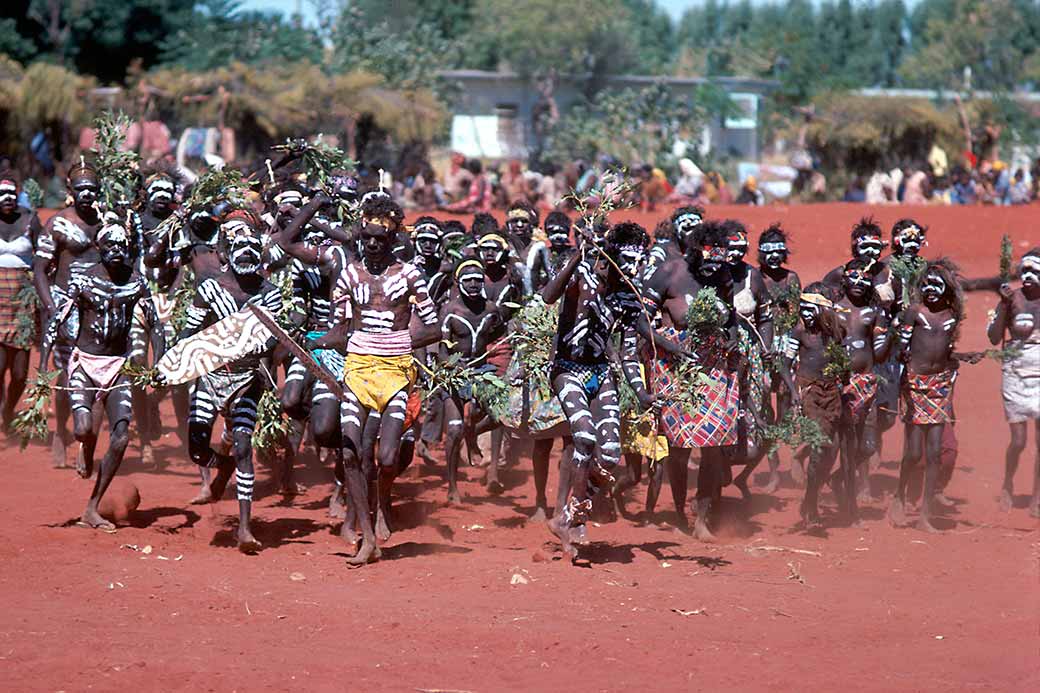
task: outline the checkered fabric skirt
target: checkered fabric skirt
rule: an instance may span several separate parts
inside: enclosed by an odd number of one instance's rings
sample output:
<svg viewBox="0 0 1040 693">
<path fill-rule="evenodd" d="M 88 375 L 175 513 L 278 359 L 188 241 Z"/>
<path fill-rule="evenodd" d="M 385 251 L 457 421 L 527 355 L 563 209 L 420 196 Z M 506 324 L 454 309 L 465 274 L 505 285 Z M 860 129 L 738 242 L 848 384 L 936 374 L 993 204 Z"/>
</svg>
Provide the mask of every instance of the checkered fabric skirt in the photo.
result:
<svg viewBox="0 0 1040 693">
<path fill-rule="evenodd" d="M 22 311 L 22 306 L 16 299 L 19 292 L 29 284 L 29 274 L 25 269 L 9 268 L 0 268 L 0 344 L 21 349 L 28 349 L 31 345 L 34 334 L 19 336 L 19 317 Z M 28 316 L 34 326 L 37 316 Z M 24 343 L 27 336 L 30 343 Z"/>
<path fill-rule="evenodd" d="M 903 380 L 903 400 L 905 420 L 913 424 L 941 424 L 954 422 L 953 394 L 956 371 L 950 370 L 928 375 L 917 374 L 907 371 Z"/>
</svg>

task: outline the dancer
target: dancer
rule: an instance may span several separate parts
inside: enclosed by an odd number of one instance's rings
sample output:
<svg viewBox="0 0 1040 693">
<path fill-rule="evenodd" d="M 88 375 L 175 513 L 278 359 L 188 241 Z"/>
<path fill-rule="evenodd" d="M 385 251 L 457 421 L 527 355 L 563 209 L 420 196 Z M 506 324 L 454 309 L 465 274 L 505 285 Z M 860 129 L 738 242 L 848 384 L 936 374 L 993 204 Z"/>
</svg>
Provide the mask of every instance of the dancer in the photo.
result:
<svg viewBox="0 0 1040 693">
<path fill-rule="evenodd" d="M 688 248 L 682 265 L 672 262 L 661 265 L 647 284 L 645 296 L 653 311 L 659 313 L 663 323 L 661 334 L 682 346 L 669 352 L 667 341 L 656 344 L 663 351 L 652 369 L 652 390 L 664 401 L 661 417 L 661 430 L 668 440 L 667 470 L 680 531 L 687 528 L 686 504 L 688 463 L 692 449 L 699 448 L 701 456 L 697 482 L 695 535 L 700 541 L 710 542 L 716 540 L 709 527 L 711 511 L 718 507 L 723 486 L 729 482 L 731 471 L 725 449 L 738 444 L 739 404 L 738 359 L 736 317 L 732 306 L 733 280 L 727 262 L 729 246 L 728 229 L 720 222 L 706 222 L 699 225 L 695 237 L 687 237 Z M 696 386 L 700 403 L 694 411 L 670 401 L 678 391 L 692 384 L 681 381 L 681 359 L 693 358 L 708 381 Z M 698 326 L 690 326 L 688 319 L 691 305 L 703 289 L 714 291 L 715 311 L 719 319 L 717 328 L 702 337 Z"/>
<path fill-rule="evenodd" d="M 643 408 L 653 405 L 653 399 L 640 380 L 636 346 L 636 322 L 643 317 L 640 297 L 632 291 L 631 282 L 637 275 L 649 242 L 645 229 L 635 223 L 621 223 L 611 228 L 603 239 L 585 236 L 586 244 L 542 290 L 542 298 L 550 305 L 563 298 L 554 349 L 551 382 L 570 424 L 574 445 L 571 474 L 570 499 L 564 509 L 548 522 L 548 526 L 561 542 L 565 553 L 573 559 L 578 557 L 574 542 L 582 538 L 584 524 L 593 505 L 589 490 L 607 488 L 616 480 L 611 475 L 620 458 L 620 414 L 615 383 L 608 358 L 608 343 L 615 332 L 622 333 L 624 372 Z M 603 240 L 603 251 L 596 245 Z"/>
<path fill-rule="evenodd" d="M 81 519 L 81 525 L 113 532 L 116 527 L 98 513 L 98 505 L 120 466 L 129 440 L 129 428 L 132 412 L 128 377 L 121 371 L 131 351 L 130 328 L 136 306 L 140 304 L 150 325 L 157 327 L 158 323 L 145 281 L 134 269 L 130 253 L 130 236 L 120 219 L 107 222 L 97 234 L 96 242 L 101 262 L 70 277 L 65 305 L 49 326 L 40 356 L 40 371 L 45 370 L 54 340 L 62 324 L 74 314 L 78 325 L 77 335 L 68 365 L 68 380 L 75 438 L 81 445 L 81 459 L 77 466 L 80 476 L 87 479 L 93 474 L 94 456 L 100 422 L 95 420 L 94 406 L 97 401 L 103 402 L 109 425 L 109 447 L 102 461 L 93 490 Z M 155 352 L 160 356 L 165 349 L 162 331 L 153 329 Z"/>
<path fill-rule="evenodd" d="M 797 272 L 785 266 L 790 256 L 787 234 L 779 224 L 773 224 L 764 231 L 758 241 L 758 268 L 772 302 L 774 332 L 771 356 L 781 355 L 788 335 L 798 319 L 798 303 L 801 292 L 801 282 Z M 766 388 L 763 404 L 763 418 L 774 423 L 781 421 L 789 410 L 791 395 L 776 370 L 775 360 L 769 359 L 770 372 L 766 374 Z M 778 455 L 775 451 L 768 455 L 769 479 L 762 492 L 770 494 L 776 491 L 780 483 Z M 795 460 L 792 465 L 792 474 L 797 478 L 804 473 L 800 464 Z M 775 408 L 772 401 L 774 393 L 776 397 Z"/>
<path fill-rule="evenodd" d="M 25 388 L 28 372 L 31 348 L 36 340 L 37 314 L 32 299 L 31 269 L 36 240 L 41 233 L 41 226 L 36 213 L 17 204 L 19 186 L 15 173 L 4 169 L 0 174 L 0 424 L 5 432 L 13 420 L 14 410 Z"/>
<path fill-rule="evenodd" d="M 924 451 L 925 463 L 924 491 L 917 527 L 923 531 L 934 532 L 940 531 L 932 524 L 932 502 L 937 488 L 944 427 L 954 421 L 953 396 L 957 367 L 953 350 L 959 335 L 959 327 L 964 318 L 963 296 L 957 278 L 955 265 L 947 259 L 942 259 L 926 264 L 920 290 L 922 301 L 913 303 L 900 315 L 898 323 L 898 352 L 906 367 L 901 387 L 906 433 L 897 494 L 889 509 L 889 519 L 894 526 L 905 526 L 907 522 L 905 511 L 906 491 L 913 472 Z"/>
<path fill-rule="evenodd" d="M 366 421 L 372 413 L 380 414 L 378 461 L 378 524 L 383 541 L 390 536 L 389 506 L 391 486 L 396 475 L 399 447 L 404 427 L 409 393 L 417 377 L 411 350 L 435 342 L 439 336 L 436 312 L 421 274 L 414 265 L 398 261 L 391 249 L 403 212 L 389 199 L 375 198 L 362 205 L 363 220 L 359 235 L 363 253 L 360 261 L 349 261 L 337 280 L 333 303 L 343 306 L 338 330 L 349 333 L 344 374 L 346 399 L 341 409 L 344 464 L 349 495 L 362 531 L 362 545 L 348 563 L 361 565 L 378 557 L 376 533 L 370 516 L 368 482 L 362 470 L 363 456 L 376 445 L 375 437 L 363 439 Z M 409 329 L 413 311 L 424 327 L 413 336 Z M 316 346 L 324 346 L 323 339 L 316 340 Z"/>
<path fill-rule="evenodd" d="M 840 350 L 845 337 L 845 329 L 836 315 L 833 303 L 824 294 L 828 291 L 823 283 L 813 283 L 806 287 L 800 298 L 799 309 L 800 320 L 787 339 L 781 365 L 781 375 L 792 394 L 793 403 L 809 418 L 816 422 L 826 440 L 825 444 L 811 451 L 807 475 L 806 492 L 800 508 L 801 519 L 807 531 L 822 528 L 818 507 L 818 495 L 820 488 L 828 478 L 837 452 L 836 435 L 842 412 L 841 385 L 836 377 L 825 372 L 830 359 L 827 348 L 837 346 Z M 855 485 L 853 476 L 845 489 L 853 489 L 848 498 L 838 500 L 843 511 L 854 512 Z"/>
<path fill-rule="evenodd" d="M 99 180 L 95 169 L 80 158 L 80 162 L 69 170 L 66 183 L 74 204 L 57 213 L 47 221 L 38 239 L 33 262 L 33 280 L 41 306 L 41 324 L 48 325 L 67 304 L 69 285 L 73 276 L 91 267 L 100 260 L 94 240 L 103 223 L 96 205 L 100 189 Z M 52 443 L 52 456 L 54 467 L 66 468 L 66 450 L 68 443 L 69 398 L 66 389 L 68 364 L 79 328 L 77 311 L 72 311 L 66 320 L 61 321 L 53 346 L 54 365 L 60 372 L 54 399 L 56 429 Z"/>
<path fill-rule="evenodd" d="M 851 259 L 859 259 L 873 261 L 870 271 L 873 279 L 886 267 L 881 260 L 882 253 L 887 244 L 883 239 L 883 232 L 881 228 L 872 217 L 863 217 L 853 227 L 850 234 L 851 238 Z M 830 290 L 832 297 L 837 298 L 841 292 L 845 269 L 844 262 L 827 273 L 822 281 Z"/>
<path fill-rule="evenodd" d="M 204 486 L 197 502 L 216 502 L 220 500 L 234 470 L 236 477 L 236 491 L 239 507 L 239 522 L 236 532 L 237 546 L 244 553 L 255 553 L 263 547 L 250 528 L 255 476 L 251 438 L 256 424 L 257 408 L 264 391 L 273 386 L 268 369 L 263 363 L 273 352 L 273 343 L 264 351 L 244 355 L 221 369 L 200 377 L 192 390 L 188 428 L 190 457 L 199 466 L 219 470 L 208 486 Z M 263 256 L 262 221 L 248 210 L 236 210 L 226 216 L 219 229 L 219 253 L 229 272 L 201 280 L 179 339 L 184 339 L 203 328 L 244 309 L 251 304 L 260 306 L 277 315 L 281 310 L 283 301 L 280 289 L 264 279 L 260 272 Z M 213 451 L 210 441 L 217 414 L 222 415 L 230 429 L 233 453 L 229 456 Z"/>
<path fill-rule="evenodd" d="M 489 344 L 504 336 L 507 326 L 501 308 L 487 299 L 484 289 L 485 276 L 483 267 L 479 261 L 471 259 L 462 261 L 454 272 L 459 295 L 447 303 L 441 311 L 440 329 L 441 333 L 440 354 L 442 362 L 452 354 L 460 354 L 463 362 L 476 373 L 496 370 L 494 366 L 486 362 Z M 448 504 L 462 503 L 457 484 L 457 472 L 464 431 L 473 430 L 483 411 L 472 382 L 456 391 L 439 394 L 444 406 L 444 417 L 447 423 L 445 445 L 449 481 Z M 492 489 L 489 481 L 489 490 L 501 492 L 500 488 Z"/>
<path fill-rule="evenodd" d="M 1010 427 L 1011 438 L 1005 455 L 1005 472 L 999 504 L 1002 511 L 1007 512 L 1012 508 L 1014 476 L 1026 444 L 1028 422 L 1032 419 L 1038 440 L 1040 440 L 1040 246 L 1025 253 L 1020 266 L 1021 288 L 1013 290 L 1006 284 L 1000 287 L 1000 302 L 992 316 L 987 332 L 990 342 L 995 345 L 1004 343 L 1008 353 L 1002 365 L 1002 391 L 1005 415 Z M 1040 517 L 1040 452 L 1038 452 L 1034 470 L 1033 490 L 1029 506 L 1030 517 Z"/>
</svg>

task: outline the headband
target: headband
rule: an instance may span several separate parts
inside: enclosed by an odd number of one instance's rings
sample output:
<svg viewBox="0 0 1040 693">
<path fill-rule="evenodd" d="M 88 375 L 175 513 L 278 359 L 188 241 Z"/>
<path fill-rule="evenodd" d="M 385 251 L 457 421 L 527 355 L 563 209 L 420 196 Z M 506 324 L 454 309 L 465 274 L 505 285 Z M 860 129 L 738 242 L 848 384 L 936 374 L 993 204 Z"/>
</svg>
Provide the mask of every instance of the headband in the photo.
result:
<svg viewBox="0 0 1040 693">
<path fill-rule="evenodd" d="M 827 308 L 834 308 L 834 303 L 822 295 L 817 293 L 801 293 L 800 297 L 800 301 L 814 305 Z"/>
<path fill-rule="evenodd" d="M 455 278 L 458 279 L 466 267 L 475 267 L 480 269 L 480 272 L 483 276 L 484 272 L 483 265 L 479 261 L 472 259 L 468 259 L 459 264 L 454 273 Z"/>
<path fill-rule="evenodd" d="M 130 241 L 126 230 L 120 223 L 112 223 L 104 225 L 96 237 L 96 242 L 100 244 L 108 238 L 118 243 L 126 244 Z"/>
<path fill-rule="evenodd" d="M 442 236 L 443 232 L 436 224 L 429 222 L 425 222 L 425 223 L 415 226 L 413 230 L 417 238 L 423 236 L 434 237 L 438 239 Z"/>
<path fill-rule="evenodd" d="M 529 211 L 525 209 L 521 208 L 510 210 L 507 214 L 507 219 L 515 219 L 522 218 L 530 221 L 531 216 Z"/>
<path fill-rule="evenodd" d="M 0 177 L 0 186 L 7 185 L 16 189 L 18 187 L 17 183 L 14 179 L 10 178 L 6 178 Z"/>
<path fill-rule="evenodd" d="M 380 226 L 388 230 L 396 226 L 396 222 L 391 216 L 380 216 L 376 217 L 366 217 L 363 219 L 366 224 L 370 224 Z"/>
<path fill-rule="evenodd" d="M 759 251 L 765 252 L 786 251 L 787 249 L 785 242 L 767 242 L 759 244 Z"/>
<path fill-rule="evenodd" d="M 504 237 L 496 233 L 487 233 L 480 237 L 478 241 L 478 245 L 484 245 L 486 242 L 493 243 L 500 246 L 504 249 L 508 247 L 508 243 Z"/>
<path fill-rule="evenodd" d="M 1027 255 L 1022 258 L 1021 264 L 1022 268 L 1029 268 L 1040 272 L 1040 256 L 1034 255 Z"/>
<path fill-rule="evenodd" d="M 282 200 L 288 197 L 293 197 L 298 198 L 302 200 L 303 195 L 300 191 L 293 189 L 289 189 L 280 192 L 273 198 L 276 203 L 278 203 Z"/>
</svg>

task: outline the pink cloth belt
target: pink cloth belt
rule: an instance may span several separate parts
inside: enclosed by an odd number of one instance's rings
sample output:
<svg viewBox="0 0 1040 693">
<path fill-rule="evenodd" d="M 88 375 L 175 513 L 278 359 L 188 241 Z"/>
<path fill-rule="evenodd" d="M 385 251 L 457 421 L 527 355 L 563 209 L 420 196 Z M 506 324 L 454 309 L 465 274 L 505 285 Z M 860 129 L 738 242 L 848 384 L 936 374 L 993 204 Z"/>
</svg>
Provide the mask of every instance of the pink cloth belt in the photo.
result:
<svg viewBox="0 0 1040 693">
<path fill-rule="evenodd" d="M 381 333 L 358 331 L 354 332 L 349 338 L 347 346 L 347 352 L 353 354 L 385 356 L 398 356 L 411 353 L 412 347 L 410 331 L 408 329 Z"/>
</svg>

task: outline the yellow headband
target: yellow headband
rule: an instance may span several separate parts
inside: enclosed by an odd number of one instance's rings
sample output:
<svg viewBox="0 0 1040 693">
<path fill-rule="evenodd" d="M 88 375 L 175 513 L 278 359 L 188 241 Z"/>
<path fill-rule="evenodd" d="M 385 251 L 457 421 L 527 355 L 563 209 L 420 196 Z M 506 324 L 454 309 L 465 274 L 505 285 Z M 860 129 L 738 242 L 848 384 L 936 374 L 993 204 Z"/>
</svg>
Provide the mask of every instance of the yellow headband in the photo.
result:
<svg viewBox="0 0 1040 693">
<path fill-rule="evenodd" d="M 801 293 L 800 297 L 800 301 L 819 306 L 833 309 L 834 303 L 822 295 L 817 293 Z"/>
<path fill-rule="evenodd" d="M 508 212 L 507 219 L 524 218 L 530 221 L 531 216 L 529 211 L 521 208 L 517 208 L 512 210 Z"/>
<path fill-rule="evenodd" d="M 472 259 L 468 259 L 459 264 L 454 273 L 455 278 L 458 279 L 463 270 L 468 267 L 478 267 L 483 275 L 483 265 L 479 261 Z"/>
<path fill-rule="evenodd" d="M 386 216 L 378 217 L 365 218 L 364 221 L 367 224 L 372 224 L 380 226 L 389 230 L 396 226 L 396 222 L 390 217 Z"/>
<path fill-rule="evenodd" d="M 489 233 L 480 237 L 477 245 L 481 245 L 487 242 L 492 242 L 497 244 L 504 248 L 508 248 L 508 243 L 504 237 L 495 233 Z"/>
</svg>

